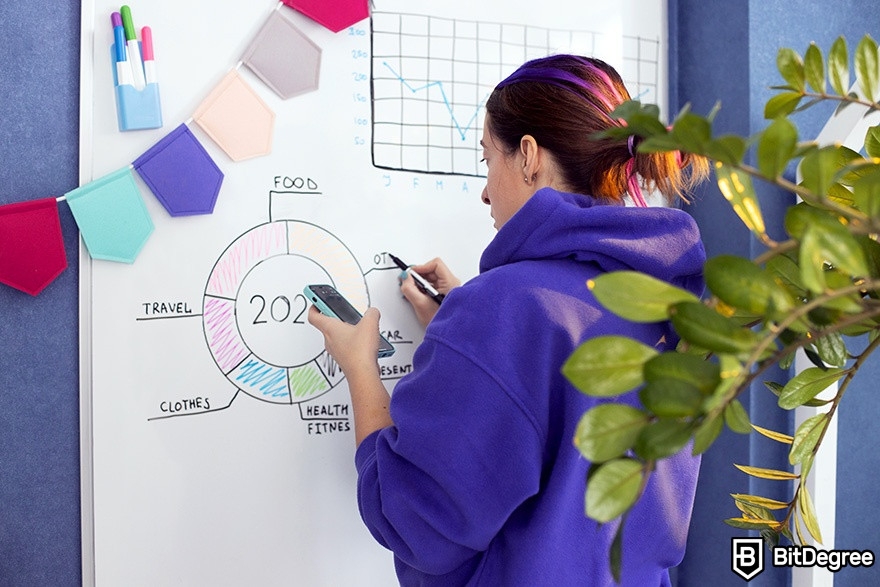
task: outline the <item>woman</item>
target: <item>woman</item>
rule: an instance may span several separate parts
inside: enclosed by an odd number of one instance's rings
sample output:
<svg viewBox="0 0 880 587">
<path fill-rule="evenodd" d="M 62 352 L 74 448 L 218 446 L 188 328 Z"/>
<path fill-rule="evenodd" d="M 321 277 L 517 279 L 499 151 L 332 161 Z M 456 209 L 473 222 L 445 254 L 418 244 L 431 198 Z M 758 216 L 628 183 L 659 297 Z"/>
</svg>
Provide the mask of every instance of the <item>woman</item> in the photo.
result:
<svg viewBox="0 0 880 587">
<path fill-rule="evenodd" d="M 480 274 L 462 286 L 439 259 L 414 268 L 447 295 L 441 307 L 416 289 L 411 276 L 402 281 L 402 290 L 427 328 L 424 341 L 415 353 L 413 373 L 398 382 L 391 401 L 379 377 L 376 363 L 378 312 L 371 308 L 355 328 L 311 310 L 309 320 L 324 333 L 326 346 L 348 378 L 355 418 L 360 513 L 375 538 L 394 553 L 398 578 L 403 585 L 610 585 L 608 552 L 617 523 L 600 526 L 584 515 L 585 480 L 589 465 L 571 444 L 579 418 L 597 401 L 577 391 L 559 371 L 578 344 L 597 335 L 624 334 L 662 349 L 676 344 L 669 324 L 631 324 L 605 311 L 589 293 L 585 282 L 608 270 L 638 270 L 701 294 L 704 253 L 696 226 L 688 214 L 672 208 L 624 207 L 625 195 L 644 207 L 638 177 L 673 201 L 706 175 L 707 163 L 666 154 L 637 154 L 631 140 L 595 139 L 595 133 L 622 124 L 609 114 L 629 96 L 618 74 L 602 61 L 567 54 L 529 61 L 496 87 L 488 100 L 482 142 L 488 180 L 481 199 L 490 206 L 497 234 L 481 256 Z M 624 529 L 622 584 L 643 586 L 669 584 L 668 569 L 682 559 L 700 460 L 684 453 L 659 463 Z M 637 394 L 629 393 L 623 400 L 637 405 Z"/>
</svg>

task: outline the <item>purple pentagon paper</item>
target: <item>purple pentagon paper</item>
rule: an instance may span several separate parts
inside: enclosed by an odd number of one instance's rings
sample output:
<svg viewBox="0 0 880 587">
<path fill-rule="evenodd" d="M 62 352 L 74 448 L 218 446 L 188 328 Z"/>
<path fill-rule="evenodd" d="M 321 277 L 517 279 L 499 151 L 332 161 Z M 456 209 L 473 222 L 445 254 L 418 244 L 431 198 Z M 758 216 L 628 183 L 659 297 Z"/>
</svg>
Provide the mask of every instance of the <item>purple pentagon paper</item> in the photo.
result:
<svg viewBox="0 0 880 587">
<path fill-rule="evenodd" d="M 186 124 L 181 124 L 133 162 L 133 166 L 155 196 L 172 217 L 212 213 L 224 176 L 222 172 Z"/>
<path fill-rule="evenodd" d="M 321 49 L 296 27 L 290 17 L 280 10 L 274 10 L 246 50 L 242 58 L 243 63 L 250 69 L 269 87 L 284 99 L 318 89 Z"/>
</svg>

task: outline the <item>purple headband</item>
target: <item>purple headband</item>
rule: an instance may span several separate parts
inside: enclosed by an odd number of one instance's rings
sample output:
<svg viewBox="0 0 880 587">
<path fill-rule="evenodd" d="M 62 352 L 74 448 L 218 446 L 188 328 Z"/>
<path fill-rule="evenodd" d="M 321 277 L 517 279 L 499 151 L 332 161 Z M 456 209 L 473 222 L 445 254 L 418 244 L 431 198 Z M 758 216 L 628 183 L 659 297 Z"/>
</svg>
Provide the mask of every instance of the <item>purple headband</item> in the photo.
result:
<svg viewBox="0 0 880 587">
<path fill-rule="evenodd" d="M 606 99 L 606 92 L 578 76 L 558 67 L 555 63 L 561 60 L 559 56 L 552 56 L 529 61 L 521 66 L 504 80 L 497 84 L 496 88 L 500 88 L 520 82 L 531 82 L 544 83 L 577 93 L 575 87 L 600 100 L 610 112 L 616 106 Z M 607 73 L 593 64 L 588 59 L 576 56 L 570 57 L 589 69 L 603 80 L 605 86 L 604 90 L 609 90 L 612 95 L 618 103 L 623 102 L 621 97 Z"/>
</svg>

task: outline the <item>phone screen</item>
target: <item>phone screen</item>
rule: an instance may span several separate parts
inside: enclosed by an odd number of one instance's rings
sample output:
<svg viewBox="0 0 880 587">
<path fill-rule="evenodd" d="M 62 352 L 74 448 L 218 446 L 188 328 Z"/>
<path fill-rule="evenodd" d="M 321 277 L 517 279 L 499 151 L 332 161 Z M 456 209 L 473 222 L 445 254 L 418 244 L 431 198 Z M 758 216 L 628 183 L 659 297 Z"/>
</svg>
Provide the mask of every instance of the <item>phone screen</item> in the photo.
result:
<svg viewBox="0 0 880 587">
<path fill-rule="evenodd" d="M 319 293 L 319 295 L 329 308 L 334 312 L 337 317 L 350 324 L 356 324 L 360 321 L 361 315 L 343 296 L 334 290 L 326 291 Z"/>
<path fill-rule="evenodd" d="M 357 324 L 360 320 L 362 316 L 336 289 L 329 285 L 314 285 L 306 287 L 317 300 L 311 298 L 322 311 L 324 310 L 317 304 L 318 300 L 323 303 L 330 312 L 342 320 L 350 324 Z M 379 357 L 387 357 L 394 353 L 394 347 L 384 337 L 380 335 L 380 340 Z"/>
</svg>

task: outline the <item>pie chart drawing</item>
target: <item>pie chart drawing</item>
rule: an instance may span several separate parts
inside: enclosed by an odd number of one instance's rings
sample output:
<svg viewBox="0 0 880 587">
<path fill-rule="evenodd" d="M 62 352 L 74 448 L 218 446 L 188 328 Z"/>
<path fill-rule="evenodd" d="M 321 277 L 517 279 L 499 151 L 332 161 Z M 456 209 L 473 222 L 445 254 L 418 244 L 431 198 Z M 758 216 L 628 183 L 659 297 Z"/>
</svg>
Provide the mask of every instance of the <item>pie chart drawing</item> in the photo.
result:
<svg viewBox="0 0 880 587">
<path fill-rule="evenodd" d="M 301 291 L 306 284 L 332 283 L 362 314 L 369 305 L 369 296 L 363 272 L 354 255 L 337 237 L 317 225 L 297 220 L 279 220 L 259 225 L 244 233 L 229 245 L 216 262 L 207 281 L 203 301 L 203 325 L 206 342 L 215 363 L 230 382 L 248 395 L 263 401 L 281 404 L 292 404 L 308 401 L 327 392 L 343 379 L 341 371 L 324 348 L 323 337 L 307 320 L 308 301 Z"/>
</svg>

